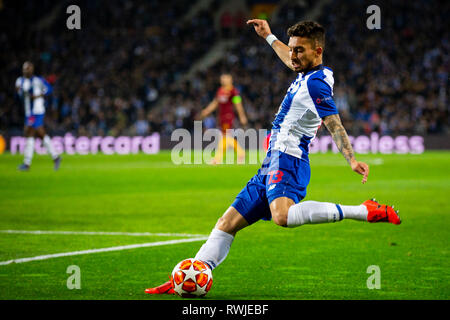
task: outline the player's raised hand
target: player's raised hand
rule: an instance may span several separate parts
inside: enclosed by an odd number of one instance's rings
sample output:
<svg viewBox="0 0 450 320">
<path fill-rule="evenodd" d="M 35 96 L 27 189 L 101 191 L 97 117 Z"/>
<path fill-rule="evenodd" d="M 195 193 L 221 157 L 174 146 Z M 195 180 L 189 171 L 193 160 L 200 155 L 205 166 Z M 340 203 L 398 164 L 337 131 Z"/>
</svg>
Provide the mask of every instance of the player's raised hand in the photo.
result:
<svg viewBox="0 0 450 320">
<path fill-rule="evenodd" d="M 271 31 L 268 23 L 266 20 L 258 19 L 252 19 L 245 22 L 249 25 L 253 25 L 254 28 L 257 34 L 264 39 L 269 35 L 271 34 Z"/>
<path fill-rule="evenodd" d="M 362 183 L 365 184 L 367 180 L 369 172 L 369 167 L 366 163 L 362 162 L 359 162 L 355 160 L 354 159 L 351 163 L 351 167 L 353 171 L 359 174 L 363 175 Z"/>
</svg>

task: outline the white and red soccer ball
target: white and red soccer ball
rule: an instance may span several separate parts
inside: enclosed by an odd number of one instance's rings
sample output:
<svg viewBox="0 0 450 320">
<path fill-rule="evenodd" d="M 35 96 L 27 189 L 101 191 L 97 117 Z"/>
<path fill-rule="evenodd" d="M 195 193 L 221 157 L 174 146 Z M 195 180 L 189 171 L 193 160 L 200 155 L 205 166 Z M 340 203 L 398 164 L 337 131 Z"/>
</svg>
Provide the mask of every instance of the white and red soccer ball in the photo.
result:
<svg viewBox="0 0 450 320">
<path fill-rule="evenodd" d="M 171 276 L 171 280 L 174 290 L 179 296 L 187 298 L 201 297 L 205 296 L 212 286 L 213 280 L 211 269 L 203 262 L 190 257 L 178 263 L 173 270 Z"/>
</svg>

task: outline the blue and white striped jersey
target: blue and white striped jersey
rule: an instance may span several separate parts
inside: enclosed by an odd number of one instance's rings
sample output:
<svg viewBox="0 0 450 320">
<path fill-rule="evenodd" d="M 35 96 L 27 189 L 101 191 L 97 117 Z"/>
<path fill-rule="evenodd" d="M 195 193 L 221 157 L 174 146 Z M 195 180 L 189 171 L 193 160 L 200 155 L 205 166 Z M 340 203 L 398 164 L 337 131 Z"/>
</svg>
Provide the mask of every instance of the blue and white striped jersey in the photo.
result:
<svg viewBox="0 0 450 320">
<path fill-rule="evenodd" d="M 308 160 L 309 145 L 311 141 L 315 136 L 322 122 L 322 118 L 326 116 L 338 113 L 336 106 L 333 99 L 333 87 L 334 81 L 332 69 L 319 65 L 306 73 L 299 73 L 297 77 L 290 86 L 279 108 L 272 125 L 271 135 L 269 145 L 269 150 L 278 150 L 296 157 Z"/>
<path fill-rule="evenodd" d="M 49 83 L 45 79 L 35 76 L 30 77 L 32 78 L 19 77 L 16 81 L 15 85 L 19 95 L 24 105 L 25 111 L 25 116 L 28 117 L 32 115 L 40 115 L 45 114 L 45 101 L 43 97 L 32 99 L 32 96 L 38 96 L 42 94 L 46 95 L 51 93 L 52 89 Z"/>
</svg>

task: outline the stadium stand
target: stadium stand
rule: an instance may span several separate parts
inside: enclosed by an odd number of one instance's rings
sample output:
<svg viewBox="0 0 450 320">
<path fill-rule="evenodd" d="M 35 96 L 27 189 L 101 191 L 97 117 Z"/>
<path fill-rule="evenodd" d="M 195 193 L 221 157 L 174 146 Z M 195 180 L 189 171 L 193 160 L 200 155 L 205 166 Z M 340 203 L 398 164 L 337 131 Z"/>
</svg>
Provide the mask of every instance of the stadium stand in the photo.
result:
<svg viewBox="0 0 450 320">
<path fill-rule="evenodd" d="M 56 12 L 52 1 L 27 1 L 2 2 L 0 13 L 0 62 L 2 69 L 0 80 L 0 132 L 4 135 L 21 135 L 23 128 L 23 111 L 15 97 L 14 81 L 21 73 L 21 65 L 26 60 L 32 60 L 36 66 L 36 73 L 45 77 L 55 88 L 48 102 L 46 127 L 52 135 L 70 132 L 75 135 L 144 135 L 153 132 L 169 135 L 175 127 L 192 129 L 195 116 L 211 99 L 217 89 L 219 72 L 231 72 L 242 95 L 251 128 L 268 128 L 289 84 L 295 75 L 280 62 L 264 41 L 243 23 L 250 15 L 256 1 L 247 1 L 247 11 L 227 12 L 225 18 L 217 15 L 223 2 L 211 1 L 186 22 L 183 18 L 196 1 L 109 1 L 103 0 L 75 1 L 82 9 L 82 29 L 75 31 L 66 30 L 65 1 Z M 333 0 L 326 3 L 316 19 L 327 28 L 327 42 L 324 62 L 335 71 L 335 100 L 346 127 L 351 134 L 448 134 L 449 106 L 449 25 L 446 21 L 450 5 L 449 1 L 382 2 L 382 30 L 369 30 L 366 26 L 367 4 L 354 0 Z M 277 19 L 271 25 L 273 32 L 286 43 L 286 28 L 307 16 L 316 1 L 281 2 L 277 6 Z M 206 70 L 195 72 L 189 79 L 178 80 L 211 49 L 212 45 L 224 38 L 234 38 L 234 47 L 223 54 L 219 61 Z M 209 126 L 213 126 L 214 119 L 209 119 Z"/>
</svg>

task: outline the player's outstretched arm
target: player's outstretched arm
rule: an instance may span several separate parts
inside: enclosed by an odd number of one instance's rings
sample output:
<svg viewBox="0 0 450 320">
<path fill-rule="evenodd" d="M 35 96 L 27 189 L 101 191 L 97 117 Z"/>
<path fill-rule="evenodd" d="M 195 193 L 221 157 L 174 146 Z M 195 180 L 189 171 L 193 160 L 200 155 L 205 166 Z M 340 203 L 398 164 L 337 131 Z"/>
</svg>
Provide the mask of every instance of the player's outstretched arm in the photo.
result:
<svg viewBox="0 0 450 320">
<path fill-rule="evenodd" d="M 362 183 L 364 184 L 367 180 L 369 172 L 369 167 L 366 163 L 357 161 L 354 156 L 354 152 L 346 131 L 342 124 L 342 123 L 338 114 L 333 114 L 323 118 L 324 123 L 331 135 L 336 145 L 347 161 L 351 166 L 352 170 L 359 174 L 363 175 Z"/>
<path fill-rule="evenodd" d="M 235 102 L 234 105 L 238 113 L 239 119 L 242 125 L 245 126 L 247 125 L 248 121 L 243 107 L 242 102 Z"/>
<path fill-rule="evenodd" d="M 213 99 L 207 107 L 201 111 L 200 115 L 200 119 L 202 119 L 206 117 L 211 113 L 218 107 L 218 103 L 217 99 Z"/>
<path fill-rule="evenodd" d="M 292 70 L 294 70 L 293 65 L 292 67 L 290 56 L 289 47 L 281 41 L 277 39 L 277 40 L 273 41 L 271 45 L 273 49 L 284 64 Z M 252 19 L 247 21 L 248 26 L 252 24 L 257 34 L 265 40 L 269 35 L 272 35 L 268 22 L 266 20 L 258 19 Z"/>
</svg>

